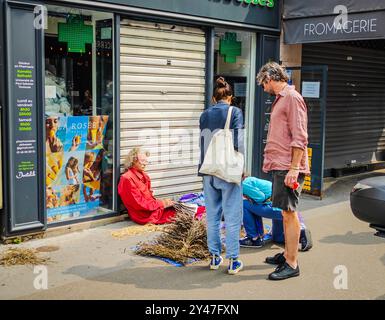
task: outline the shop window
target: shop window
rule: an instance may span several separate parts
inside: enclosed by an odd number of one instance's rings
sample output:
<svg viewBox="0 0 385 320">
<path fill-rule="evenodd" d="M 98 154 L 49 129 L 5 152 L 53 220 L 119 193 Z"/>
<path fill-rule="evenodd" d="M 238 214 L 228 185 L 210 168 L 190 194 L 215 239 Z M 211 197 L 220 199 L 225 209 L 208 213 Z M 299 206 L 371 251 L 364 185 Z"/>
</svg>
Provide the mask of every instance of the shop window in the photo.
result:
<svg viewBox="0 0 385 320">
<path fill-rule="evenodd" d="M 45 105 L 46 127 L 46 202 L 48 223 L 52 223 L 108 213 L 113 209 L 114 188 L 112 183 L 113 179 L 114 148 L 113 93 L 113 14 L 94 11 L 53 6 L 48 6 L 48 27 L 45 31 Z"/>
</svg>

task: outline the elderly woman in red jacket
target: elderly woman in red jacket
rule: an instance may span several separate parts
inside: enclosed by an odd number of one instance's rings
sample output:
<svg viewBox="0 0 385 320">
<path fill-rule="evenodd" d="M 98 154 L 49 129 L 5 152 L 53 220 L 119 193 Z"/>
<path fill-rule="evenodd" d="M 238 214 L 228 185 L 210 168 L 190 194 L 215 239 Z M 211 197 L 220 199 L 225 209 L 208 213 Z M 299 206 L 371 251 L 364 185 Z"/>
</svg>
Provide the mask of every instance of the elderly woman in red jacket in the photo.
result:
<svg viewBox="0 0 385 320">
<path fill-rule="evenodd" d="M 148 160 L 149 152 L 144 152 L 139 148 L 135 148 L 129 152 L 126 162 L 127 171 L 121 176 L 118 188 L 118 192 L 124 204 L 128 211 L 128 214 L 131 220 L 139 224 L 163 224 L 169 222 L 175 214 L 175 210 L 171 207 L 175 204 L 171 199 L 157 199 L 153 196 L 153 192 L 151 189 L 151 182 L 149 177 L 145 172 L 146 165 L 148 164 Z"/>
</svg>

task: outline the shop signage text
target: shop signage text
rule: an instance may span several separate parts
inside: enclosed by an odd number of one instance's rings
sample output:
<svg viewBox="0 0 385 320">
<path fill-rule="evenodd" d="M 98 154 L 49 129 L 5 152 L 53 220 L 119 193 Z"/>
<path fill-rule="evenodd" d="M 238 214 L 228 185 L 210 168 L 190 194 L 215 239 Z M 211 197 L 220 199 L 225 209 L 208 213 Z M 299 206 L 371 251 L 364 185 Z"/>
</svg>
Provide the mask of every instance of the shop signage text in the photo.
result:
<svg viewBox="0 0 385 320">
<path fill-rule="evenodd" d="M 330 16 L 308 17 L 301 19 L 290 19 L 284 20 L 284 42 L 288 44 L 301 43 L 328 41 L 347 41 L 354 40 L 377 39 L 383 39 L 385 36 L 385 11 L 376 11 L 372 12 L 342 14 L 335 16 Z"/>
<path fill-rule="evenodd" d="M 20 232 L 24 230 L 43 228 L 45 223 L 43 208 L 44 198 L 42 192 L 44 187 L 41 182 L 41 174 L 44 169 L 41 163 L 41 152 L 44 143 L 41 138 L 42 129 L 41 120 L 43 116 L 41 107 L 43 98 L 40 94 L 42 87 L 42 76 L 40 60 L 41 48 L 36 46 L 37 40 L 41 39 L 42 33 L 33 28 L 35 16 L 33 5 L 22 6 L 18 4 L 17 6 L 10 5 L 8 12 L 9 34 L 11 41 L 8 48 L 8 62 L 9 88 L 7 121 L 9 157 L 7 161 L 9 162 L 8 179 L 9 197 L 8 206 L 10 222 L 7 233 Z M 29 28 L 20 28 L 20 26 L 32 26 Z"/>
<path fill-rule="evenodd" d="M 266 7 L 273 8 L 275 5 L 275 1 L 273 0 L 237 0 L 237 2 L 248 4 L 257 5 L 264 7 Z"/>
<path fill-rule="evenodd" d="M 234 23 L 241 23 L 247 25 L 271 28 L 275 31 L 279 32 L 281 19 L 280 4 L 277 0 L 170 0 L 168 1 L 162 0 L 95 0 L 93 2 L 100 4 L 105 3 L 111 3 L 115 5 L 120 5 L 147 10 L 156 10 L 162 17 L 166 13 L 173 13 L 179 15 L 187 15 L 182 19 L 189 19 L 198 21 L 203 18 L 206 19 L 211 19 L 219 21 L 228 21 Z M 143 12 L 143 17 L 148 14 L 150 19 L 152 14 Z"/>
<path fill-rule="evenodd" d="M 324 35 L 341 33 L 342 34 L 347 33 L 345 34 L 356 33 L 354 34 L 360 33 L 364 33 L 377 32 L 377 19 L 361 19 L 357 20 L 349 20 L 344 23 L 338 29 L 334 23 L 325 22 L 320 22 L 316 24 L 314 23 L 306 23 L 304 26 L 304 35 L 307 36 L 324 36 Z"/>
</svg>

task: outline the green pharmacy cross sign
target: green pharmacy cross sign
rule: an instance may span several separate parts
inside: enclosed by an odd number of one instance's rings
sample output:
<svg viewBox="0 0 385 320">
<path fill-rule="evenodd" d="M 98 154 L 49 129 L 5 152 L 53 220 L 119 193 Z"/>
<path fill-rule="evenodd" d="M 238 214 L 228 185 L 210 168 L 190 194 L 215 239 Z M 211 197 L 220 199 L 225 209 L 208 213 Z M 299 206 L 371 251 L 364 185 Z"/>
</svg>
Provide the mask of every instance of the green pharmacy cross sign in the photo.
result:
<svg viewBox="0 0 385 320">
<path fill-rule="evenodd" d="M 224 38 L 220 40 L 219 49 L 220 54 L 224 57 L 224 61 L 227 63 L 236 63 L 236 57 L 242 55 L 242 42 L 238 41 L 237 42 L 237 37 L 236 33 L 232 33 L 226 32 Z"/>
<path fill-rule="evenodd" d="M 58 28 L 59 42 L 68 42 L 68 52 L 79 53 L 85 53 L 86 49 L 85 47 L 86 43 L 93 44 L 93 26 L 89 25 L 85 25 L 82 17 L 78 15 L 72 15 L 67 19 L 67 23 L 59 23 Z"/>
</svg>

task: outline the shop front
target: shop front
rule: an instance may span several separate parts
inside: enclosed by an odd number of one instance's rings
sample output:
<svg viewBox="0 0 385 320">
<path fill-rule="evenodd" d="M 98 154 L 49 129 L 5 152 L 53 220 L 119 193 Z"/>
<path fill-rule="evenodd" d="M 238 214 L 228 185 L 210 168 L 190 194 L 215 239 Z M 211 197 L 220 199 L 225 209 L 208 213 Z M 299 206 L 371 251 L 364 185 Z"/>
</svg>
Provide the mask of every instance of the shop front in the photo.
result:
<svg viewBox="0 0 385 320">
<path fill-rule="evenodd" d="M 347 4 L 332 0 L 322 2 L 316 1 L 307 1 L 306 6 L 301 7 L 298 1 L 286 0 L 284 4 L 283 22 L 284 40 L 283 51 L 290 52 L 293 48 L 297 48 L 298 56 L 293 59 L 298 62 L 297 66 L 307 67 L 324 65 L 327 69 L 327 80 L 325 84 L 327 93 L 325 115 L 324 146 L 323 163 L 325 176 L 338 176 L 346 172 L 352 173 L 382 167 L 385 162 L 385 99 L 384 95 L 385 83 L 385 1 L 376 0 L 364 1 L 351 1 Z M 314 121 L 313 126 L 321 125 L 318 117 L 318 124 Z"/>
<path fill-rule="evenodd" d="M 233 86 L 236 98 L 235 103 L 244 111 L 247 142 L 247 169 L 254 174 L 259 174 L 258 158 L 252 155 L 259 151 L 261 106 L 266 98 L 254 82 L 257 68 L 270 59 L 277 59 L 279 47 L 279 4 L 274 1 L 153 1 L 149 4 L 139 1 L 105 1 L 44 1 L 1 1 L 0 64 L 3 86 L 0 90 L 2 124 L 4 200 L 1 235 L 7 237 L 43 231 L 51 227 L 119 215 L 120 207 L 116 189 L 126 155 L 133 147 L 145 147 L 151 154 L 148 170 L 156 197 L 168 197 L 202 190 L 201 179 L 196 175 L 199 156 L 199 116 L 210 103 L 214 78 L 220 75 L 226 77 Z"/>
<path fill-rule="evenodd" d="M 324 68 L 326 80 L 322 81 L 322 75 L 312 82 L 307 81 L 311 74 L 297 71 L 295 79 L 300 91 L 309 91 L 310 85 L 318 83 L 318 94 L 307 98 L 308 104 L 312 107 L 310 111 L 310 140 L 322 141 L 322 150 L 313 160 L 319 159 L 319 176 L 336 176 L 384 167 L 385 161 L 385 101 L 384 97 L 385 83 L 385 3 L 379 0 L 359 1 L 350 1 L 346 4 L 335 0 L 324 1 L 321 6 L 319 1 L 307 1 L 306 6 L 301 6 L 298 1 L 286 0 L 284 4 L 283 17 L 283 44 L 281 48 L 281 59 L 286 64 L 308 70 Z M 324 116 L 315 115 L 314 110 L 319 110 L 320 98 L 325 100 Z M 321 93 L 325 88 L 325 94 Z"/>
</svg>

